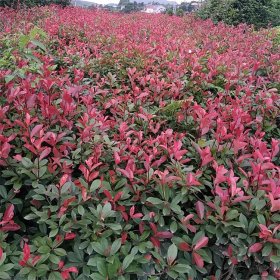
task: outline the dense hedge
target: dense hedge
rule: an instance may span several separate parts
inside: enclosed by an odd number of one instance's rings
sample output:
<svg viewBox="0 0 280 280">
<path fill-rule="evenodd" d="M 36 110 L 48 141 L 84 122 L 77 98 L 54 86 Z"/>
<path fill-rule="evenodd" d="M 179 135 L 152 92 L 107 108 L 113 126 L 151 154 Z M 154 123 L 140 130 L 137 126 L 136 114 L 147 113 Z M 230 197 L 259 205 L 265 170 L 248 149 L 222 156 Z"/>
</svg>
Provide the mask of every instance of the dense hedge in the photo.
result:
<svg viewBox="0 0 280 280">
<path fill-rule="evenodd" d="M 0 279 L 23 279 L 34 280 L 75 279 L 79 280 L 132 279 L 280 279 L 280 232 L 279 105 L 280 53 L 274 30 L 255 32 L 244 25 L 235 28 L 187 17 L 174 17 L 142 14 L 124 15 L 70 8 L 63 9 L 52 7 L 18 11 L 0 10 L 0 91 Z"/>
<path fill-rule="evenodd" d="M 245 23 L 253 25 L 258 28 L 272 26 L 276 26 L 280 25 L 280 0 L 214 0 L 206 0 L 202 8 L 198 12 L 199 16 L 204 19 L 209 18 L 216 22 L 222 21 L 228 24 L 233 25 L 237 25 L 241 23 Z"/>
</svg>

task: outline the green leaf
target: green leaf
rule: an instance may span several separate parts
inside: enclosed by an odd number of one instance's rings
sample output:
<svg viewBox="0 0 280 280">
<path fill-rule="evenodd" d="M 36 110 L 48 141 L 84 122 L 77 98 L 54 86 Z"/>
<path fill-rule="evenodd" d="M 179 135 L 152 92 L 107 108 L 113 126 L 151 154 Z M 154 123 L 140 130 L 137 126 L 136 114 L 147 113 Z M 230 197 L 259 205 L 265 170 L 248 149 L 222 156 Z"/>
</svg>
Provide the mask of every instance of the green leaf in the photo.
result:
<svg viewBox="0 0 280 280">
<path fill-rule="evenodd" d="M 122 226 L 120 224 L 106 223 L 106 226 L 110 228 L 114 231 L 118 231 L 122 230 Z"/>
<path fill-rule="evenodd" d="M 47 34 L 40 28 L 36 26 L 30 30 L 29 35 L 31 39 L 32 37 L 32 39 L 39 35 L 44 38 L 47 38 Z"/>
<path fill-rule="evenodd" d="M 178 252 L 178 249 L 176 245 L 174 244 L 173 244 L 169 246 L 167 253 L 167 262 L 169 265 L 173 265 L 171 264 L 176 260 Z"/>
<path fill-rule="evenodd" d="M 179 215 L 182 215 L 183 213 L 183 212 L 180 207 L 179 205 L 175 204 L 170 204 L 170 207 L 173 212 Z"/>
<path fill-rule="evenodd" d="M 51 248 L 47 246 L 42 246 L 38 248 L 38 252 L 42 254 L 46 254 L 50 252 Z"/>
<path fill-rule="evenodd" d="M 239 222 L 232 221 L 232 222 L 225 223 L 226 228 L 228 226 L 232 226 L 240 228 L 245 228 L 245 225 Z"/>
<path fill-rule="evenodd" d="M 260 210 L 266 205 L 266 201 L 262 199 L 263 200 L 259 200 L 259 201 L 256 205 L 256 210 Z"/>
<path fill-rule="evenodd" d="M 129 266 L 133 261 L 135 256 L 134 254 L 130 254 L 128 255 L 124 258 L 122 266 L 123 270 L 124 270 L 129 267 Z"/>
<path fill-rule="evenodd" d="M 90 275 L 91 279 L 96 280 L 104 280 L 107 278 L 104 279 L 104 276 L 101 275 L 97 273 L 94 273 Z"/>
<path fill-rule="evenodd" d="M 270 259 L 273 263 L 279 263 L 280 261 L 280 256 L 278 256 L 274 255 L 276 256 L 271 256 Z"/>
<path fill-rule="evenodd" d="M 107 271 L 105 263 L 105 260 L 103 259 L 101 259 L 97 261 L 97 268 L 99 273 L 106 279 L 107 275 Z"/>
<path fill-rule="evenodd" d="M 32 213 L 27 215 L 23 218 L 28 221 L 34 220 L 38 218 L 40 218 L 35 214 Z"/>
<path fill-rule="evenodd" d="M 107 203 L 103 206 L 101 214 L 101 219 L 103 220 L 107 218 L 108 217 L 113 217 L 115 213 L 112 209 L 111 207 L 112 207 L 110 203 Z"/>
<path fill-rule="evenodd" d="M 47 51 L 45 45 L 42 43 L 36 40 L 31 40 L 31 43 L 37 47 L 38 47 L 44 51 L 46 52 Z"/>
<path fill-rule="evenodd" d="M 172 271 L 168 271 L 167 274 L 169 276 L 173 279 L 177 279 L 178 278 L 178 274 L 174 271 L 170 270 Z"/>
<path fill-rule="evenodd" d="M 52 230 L 51 230 L 49 234 L 50 239 L 51 238 L 57 235 L 57 234 L 59 230 L 60 229 L 56 228 Z"/>
<path fill-rule="evenodd" d="M 257 223 L 255 219 L 254 219 L 250 221 L 248 229 L 248 234 L 251 234 L 253 232 L 257 225 Z"/>
<path fill-rule="evenodd" d="M 240 223 L 244 224 L 245 228 L 248 228 L 248 221 L 246 217 L 244 217 L 246 216 L 241 213 L 239 217 L 239 219 Z"/>
<path fill-rule="evenodd" d="M 11 279 L 10 275 L 8 273 L 4 272 L 0 272 L 0 279 Z"/>
<path fill-rule="evenodd" d="M 90 188 L 90 192 L 92 192 L 98 189 L 101 185 L 101 180 L 97 179 L 98 180 L 94 180 L 91 185 Z"/>
<path fill-rule="evenodd" d="M 25 157 L 23 157 L 21 161 L 21 162 L 25 168 L 29 168 L 33 167 L 33 163 L 32 162 L 29 158 Z"/>
<path fill-rule="evenodd" d="M 36 280 L 37 276 L 36 277 L 36 272 L 37 271 L 33 270 L 28 274 L 28 278 L 26 279 L 31 280 Z"/>
<path fill-rule="evenodd" d="M 18 46 L 22 49 L 23 48 L 28 44 L 29 40 L 29 36 L 25 35 L 21 35 L 19 38 L 18 42 Z"/>
<path fill-rule="evenodd" d="M 114 241 L 111 247 L 111 250 L 110 255 L 112 255 L 116 254 L 116 252 L 120 249 L 121 245 L 121 239 L 118 239 Z"/>
<path fill-rule="evenodd" d="M 270 243 L 266 243 L 262 250 L 262 256 L 269 256 L 272 250 L 272 244 Z"/>
<path fill-rule="evenodd" d="M 178 226 L 176 221 L 173 221 L 170 226 L 170 230 L 173 234 L 174 233 L 177 231 Z"/>
<path fill-rule="evenodd" d="M 205 236 L 205 233 L 202 231 L 198 232 L 197 232 L 194 237 L 192 241 L 192 246 L 194 246 L 200 238 L 201 238 Z"/>
<path fill-rule="evenodd" d="M 58 256 L 66 256 L 67 254 L 67 253 L 64 249 L 60 248 L 56 248 L 55 250 L 54 248 L 54 253 Z"/>
<path fill-rule="evenodd" d="M 162 201 L 162 200 L 155 197 L 150 197 L 146 199 L 146 202 L 149 202 L 153 204 L 154 205 L 158 205 L 163 203 L 165 201 Z"/>
<path fill-rule="evenodd" d="M 191 268 L 189 265 L 185 264 L 175 264 L 177 265 L 173 266 L 172 270 L 173 270 L 181 274 L 188 273 L 190 272 Z"/>
<path fill-rule="evenodd" d="M 127 179 L 125 178 L 123 178 L 119 180 L 115 187 L 116 191 L 117 190 L 122 187 L 127 183 Z"/>
<path fill-rule="evenodd" d="M 31 270 L 31 268 L 27 267 L 25 267 L 20 270 L 19 274 L 24 275 L 29 274 L 29 273 Z"/>
<path fill-rule="evenodd" d="M 0 266 L 3 264 L 6 258 L 6 253 L 3 253 L 1 258 L 0 261 Z"/>
<path fill-rule="evenodd" d="M 47 170 L 47 166 L 42 166 L 41 168 L 40 166 L 39 173 L 39 178 L 43 177 L 45 174 Z"/>
<path fill-rule="evenodd" d="M 90 258 L 87 263 L 88 266 L 96 266 L 96 262 L 97 262 L 96 258 Z"/>
<path fill-rule="evenodd" d="M 7 191 L 5 186 L 1 185 L 0 186 L 0 194 L 2 198 L 6 199 L 7 197 Z"/>
<path fill-rule="evenodd" d="M 14 264 L 10 263 L 3 265 L 0 267 L 0 271 L 5 272 L 11 270 L 14 266 Z"/>
<path fill-rule="evenodd" d="M 50 269 L 48 265 L 44 264 L 39 264 L 41 265 L 36 265 L 37 273 L 37 277 L 41 277 L 46 275 L 46 274 Z"/>
<path fill-rule="evenodd" d="M 53 254 L 50 254 L 49 259 L 52 263 L 57 264 L 59 263 L 60 259 L 59 257 Z"/>
<path fill-rule="evenodd" d="M 96 242 L 92 242 L 94 243 L 91 243 L 94 251 L 101 255 L 104 255 L 104 251 L 105 251 L 103 247 L 100 243 Z"/>
<path fill-rule="evenodd" d="M 272 221 L 276 223 L 279 222 L 280 222 L 280 214 L 274 214 L 271 218 Z"/>
<path fill-rule="evenodd" d="M 78 209 L 78 213 L 82 216 L 84 215 L 85 211 L 83 206 L 81 205 L 79 205 L 77 211 Z"/>
<path fill-rule="evenodd" d="M 203 259 L 205 261 L 209 263 L 212 263 L 212 260 L 211 251 L 206 249 L 201 249 L 197 251 L 199 254 Z"/>
<path fill-rule="evenodd" d="M 118 260 L 118 263 L 115 259 L 114 261 L 111 265 L 111 263 L 107 264 L 107 268 L 109 279 L 115 278 L 113 277 L 117 274 L 119 267 L 120 263 Z"/>
<path fill-rule="evenodd" d="M 266 221 L 264 215 L 260 214 L 258 214 L 257 217 L 259 223 L 265 225 L 266 225 Z"/>
<path fill-rule="evenodd" d="M 228 211 L 226 214 L 226 219 L 227 221 L 232 220 L 238 217 L 239 215 L 239 214 L 238 210 L 233 209 L 233 210 Z"/>
<path fill-rule="evenodd" d="M 62 277 L 60 273 L 58 272 L 51 272 L 48 278 L 48 280 L 62 280 Z"/>
</svg>

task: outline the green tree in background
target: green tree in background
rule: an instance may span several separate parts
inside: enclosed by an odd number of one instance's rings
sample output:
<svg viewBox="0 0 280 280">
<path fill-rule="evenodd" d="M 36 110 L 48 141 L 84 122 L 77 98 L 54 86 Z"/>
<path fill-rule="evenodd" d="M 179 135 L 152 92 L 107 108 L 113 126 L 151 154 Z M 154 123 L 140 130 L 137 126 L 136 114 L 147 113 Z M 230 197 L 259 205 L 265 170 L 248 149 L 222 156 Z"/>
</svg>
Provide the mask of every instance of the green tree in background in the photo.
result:
<svg viewBox="0 0 280 280">
<path fill-rule="evenodd" d="M 131 2 L 128 0 L 120 0 L 118 5 L 120 10 L 125 13 L 129 13 L 143 10 L 144 8 L 144 4 L 143 2 L 139 3 L 135 2 L 137 1 Z"/>
<path fill-rule="evenodd" d="M 65 6 L 63 7 L 70 5 L 71 1 L 72 0 L 0 0 L 0 6 L 3 7 L 10 7 L 15 8 L 19 6 L 25 6 L 29 7 L 34 6 L 40 6 L 53 4 L 60 5 Z"/>
<path fill-rule="evenodd" d="M 198 15 L 203 18 L 211 18 L 215 22 L 223 21 L 228 24 L 236 25 L 242 23 L 253 24 L 256 28 L 267 27 L 270 23 L 273 27 L 280 24 L 280 0 L 208 0 L 205 4 L 199 12 L 198 10 Z"/>
</svg>

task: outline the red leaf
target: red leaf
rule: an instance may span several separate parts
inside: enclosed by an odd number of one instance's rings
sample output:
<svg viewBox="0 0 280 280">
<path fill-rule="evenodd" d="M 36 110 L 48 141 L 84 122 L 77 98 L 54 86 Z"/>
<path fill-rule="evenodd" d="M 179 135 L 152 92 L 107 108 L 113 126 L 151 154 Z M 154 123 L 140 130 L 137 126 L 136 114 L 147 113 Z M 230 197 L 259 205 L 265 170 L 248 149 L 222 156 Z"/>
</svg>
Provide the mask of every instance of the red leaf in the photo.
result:
<svg viewBox="0 0 280 280">
<path fill-rule="evenodd" d="M 280 199 L 274 199 L 274 197 L 272 193 L 269 193 L 269 197 L 271 202 L 271 207 L 270 211 L 273 212 L 280 211 Z"/>
<path fill-rule="evenodd" d="M 32 264 L 33 266 L 37 264 L 36 263 L 42 258 L 40 257 L 42 256 L 38 255 L 34 257 L 32 261 Z"/>
<path fill-rule="evenodd" d="M 119 154 L 115 151 L 114 154 L 114 159 L 116 164 L 118 165 L 121 161 Z"/>
<path fill-rule="evenodd" d="M 195 252 L 193 252 L 192 255 L 193 259 L 195 263 L 199 268 L 203 268 L 204 266 L 204 262 L 201 256 Z"/>
<path fill-rule="evenodd" d="M 76 234 L 74 233 L 66 233 L 65 238 L 65 240 L 70 240 L 75 238 L 76 236 Z"/>
<path fill-rule="evenodd" d="M 120 172 L 126 177 L 132 180 L 134 177 L 133 172 L 132 174 L 131 170 L 127 169 L 129 170 L 127 170 L 119 168 L 115 169 Z"/>
<path fill-rule="evenodd" d="M 62 175 L 61 180 L 60 178 L 59 186 L 62 187 L 69 179 L 69 174 L 66 174 Z"/>
<path fill-rule="evenodd" d="M 131 218 L 133 215 L 135 210 L 135 206 L 133 206 L 130 208 L 130 212 L 129 213 Z"/>
<path fill-rule="evenodd" d="M 165 231 L 161 231 L 163 232 L 157 232 L 156 235 L 157 238 L 168 239 L 173 237 L 173 234 L 171 232 Z"/>
<path fill-rule="evenodd" d="M 135 208 L 135 206 L 132 206 L 130 209 L 130 217 L 133 219 L 141 218 L 143 215 L 142 213 L 138 213 L 134 214 Z"/>
<path fill-rule="evenodd" d="M 114 202 L 117 202 L 121 197 L 123 193 L 122 192 L 118 192 L 115 196 L 114 198 Z"/>
<path fill-rule="evenodd" d="M 196 211 L 198 215 L 201 220 L 204 218 L 204 213 L 205 209 L 204 205 L 201 201 L 197 201 L 196 206 Z"/>
<path fill-rule="evenodd" d="M 155 224 L 153 223 L 149 223 L 152 230 L 155 235 L 157 234 L 157 228 Z"/>
<path fill-rule="evenodd" d="M 32 130 L 30 136 L 32 139 L 43 127 L 43 125 L 36 125 Z"/>
<path fill-rule="evenodd" d="M 179 242 L 178 248 L 183 251 L 191 251 L 191 248 L 189 244 L 185 242 L 181 242 L 180 244 Z"/>
<path fill-rule="evenodd" d="M 62 98 L 64 102 L 71 104 L 73 101 L 72 97 L 71 96 L 68 92 L 66 92 L 64 93 Z"/>
<path fill-rule="evenodd" d="M 63 271 L 60 273 L 63 280 L 66 280 L 70 278 L 70 275 L 68 271 Z"/>
<path fill-rule="evenodd" d="M 15 205 L 11 204 L 6 208 L 6 210 L 2 219 L 3 222 L 8 222 L 12 220 L 14 216 L 14 206 Z"/>
<path fill-rule="evenodd" d="M 39 160 L 41 160 L 50 154 L 51 150 L 51 149 L 52 148 L 48 147 L 42 151 L 40 155 Z"/>
<path fill-rule="evenodd" d="M 160 242 L 157 238 L 153 237 L 150 238 L 150 239 L 152 243 L 155 247 L 160 248 Z"/>
<path fill-rule="evenodd" d="M 232 199 L 232 204 L 238 203 L 241 202 L 248 200 L 249 200 L 253 197 L 251 196 L 244 196 L 242 197 L 238 197 L 233 200 Z"/>
<path fill-rule="evenodd" d="M 21 259 L 19 263 L 21 266 L 25 266 L 26 263 L 29 259 L 31 255 L 30 254 L 30 248 L 28 244 L 26 242 L 24 245 L 23 252 L 23 256 L 22 261 Z"/>
<path fill-rule="evenodd" d="M 205 237 L 200 238 L 197 242 L 194 248 L 195 251 L 200 249 L 206 246 L 208 243 L 209 238 L 204 236 Z"/>
<path fill-rule="evenodd" d="M 23 250 L 24 258 L 29 258 L 30 256 L 30 248 L 28 244 L 26 243 L 25 242 Z"/>
<path fill-rule="evenodd" d="M 19 225 L 15 223 L 10 223 L 12 224 L 7 224 L 1 227 L 0 230 L 1 231 L 5 231 L 3 232 L 10 231 L 16 231 L 20 229 L 20 226 Z"/>
<path fill-rule="evenodd" d="M 109 200 L 110 202 L 112 199 L 112 197 L 109 191 L 108 190 L 104 190 L 103 192 Z"/>
<path fill-rule="evenodd" d="M 255 253 L 261 250 L 263 246 L 262 243 L 257 243 L 253 244 L 251 247 L 250 245 L 249 252 L 251 253 Z"/>
<path fill-rule="evenodd" d="M 144 215 L 140 213 L 137 213 L 133 215 L 132 218 L 135 219 L 140 218 Z"/>
<path fill-rule="evenodd" d="M 78 269 L 75 267 L 70 267 L 64 270 L 70 272 L 74 273 L 78 273 Z"/>
<path fill-rule="evenodd" d="M 140 234 L 143 234 L 145 227 L 144 229 L 145 224 L 142 220 L 139 225 L 139 230 Z"/>
<path fill-rule="evenodd" d="M 122 245 L 125 244 L 126 240 L 127 240 L 127 236 L 128 236 L 127 232 L 123 232 L 121 236 L 121 243 Z"/>
<path fill-rule="evenodd" d="M 11 145 L 8 143 L 6 142 L 2 145 L 1 150 L 1 157 L 4 158 L 8 158 L 8 154 L 9 155 L 11 149 Z"/>
</svg>

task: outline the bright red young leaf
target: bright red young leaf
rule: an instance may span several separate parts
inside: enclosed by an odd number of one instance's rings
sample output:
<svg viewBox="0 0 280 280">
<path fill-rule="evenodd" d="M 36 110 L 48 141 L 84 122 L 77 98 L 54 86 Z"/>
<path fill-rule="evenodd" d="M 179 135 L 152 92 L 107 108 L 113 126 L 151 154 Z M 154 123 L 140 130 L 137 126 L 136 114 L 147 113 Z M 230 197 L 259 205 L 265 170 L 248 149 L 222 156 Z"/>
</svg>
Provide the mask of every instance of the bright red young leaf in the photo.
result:
<svg viewBox="0 0 280 280">
<path fill-rule="evenodd" d="M 194 249 L 195 251 L 200 249 L 204 247 L 208 244 L 209 238 L 204 236 L 204 237 L 201 238 L 197 241 L 195 247 L 194 245 Z"/>
<path fill-rule="evenodd" d="M 196 204 L 196 211 L 198 215 L 198 217 L 202 220 L 204 217 L 205 208 L 203 203 L 201 201 L 197 201 Z"/>
<path fill-rule="evenodd" d="M 132 206 L 130 209 L 130 217 L 133 219 L 138 219 L 144 216 L 143 215 L 142 213 L 135 213 L 135 206 Z"/>
<path fill-rule="evenodd" d="M 200 268 L 203 268 L 204 266 L 204 262 L 202 258 L 198 253 L 194 252 L 193 251 L 192 255 L 194 263 Z"/>
<path fill-rule="evenodd" d="M 14 206 L 15 205 L 11 204 L 6 208 L 6 210 L 4 214 L 1 222 L 0 223 L 1 224 L 3 224 L 7 223 L 13 219 L 14 215 Z"/>
<path fill-rule="evenodd" d="M 263 247 L 263 244 L 261 243 L 256 243 L 250 246 L 248 251 L 251 253 L 255 253 L 260 251 Z"/>
<path fill-rule="evenodd" d="M 185 252 L 191 251 L 191 247 L 188 243 L 184 242 L 182 242 L 178 244 L 178 248 L 183 251 L 187 251 Z"/>
</svg>

